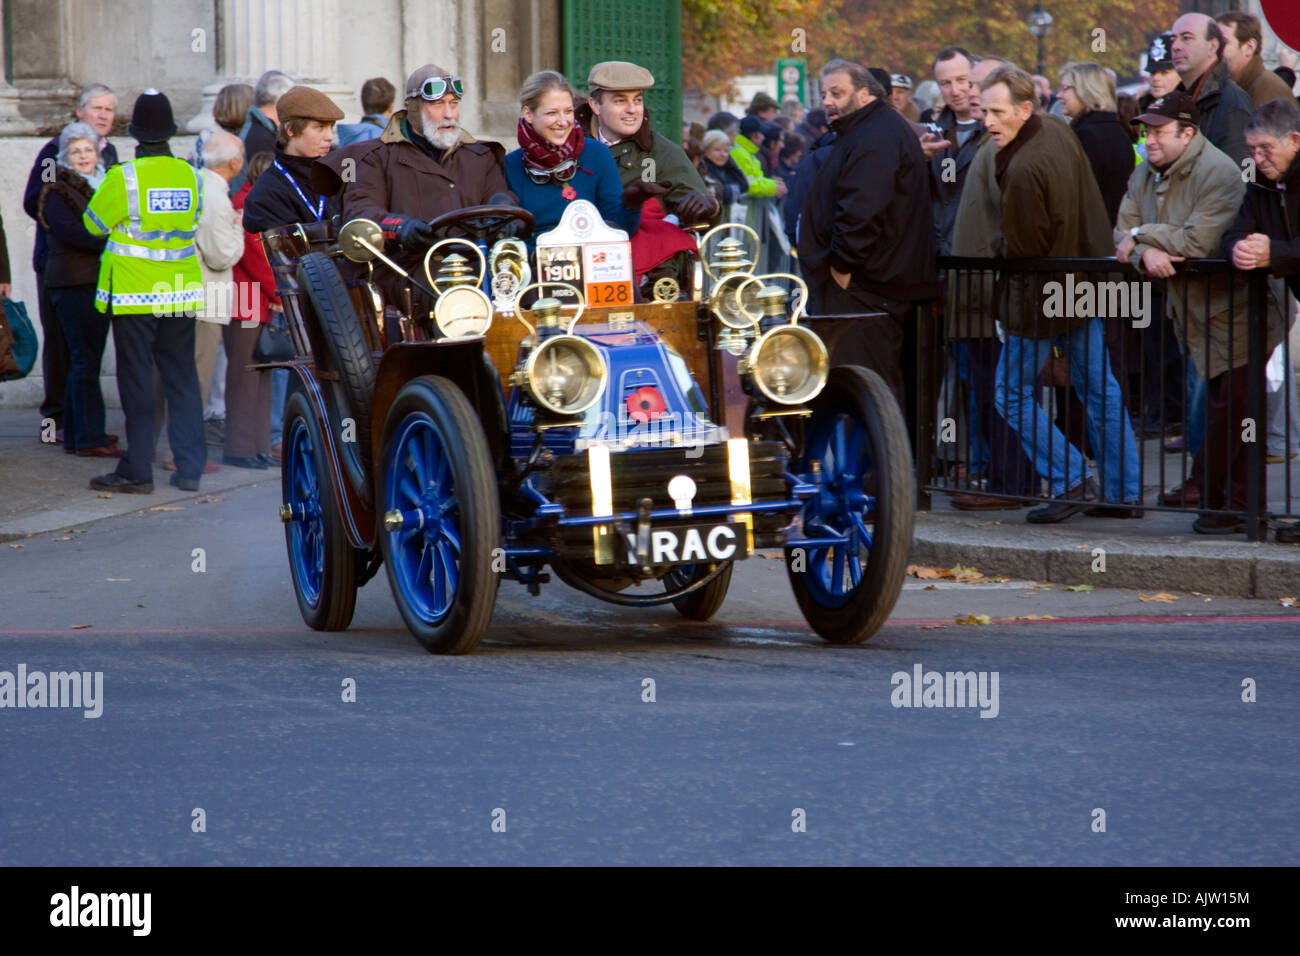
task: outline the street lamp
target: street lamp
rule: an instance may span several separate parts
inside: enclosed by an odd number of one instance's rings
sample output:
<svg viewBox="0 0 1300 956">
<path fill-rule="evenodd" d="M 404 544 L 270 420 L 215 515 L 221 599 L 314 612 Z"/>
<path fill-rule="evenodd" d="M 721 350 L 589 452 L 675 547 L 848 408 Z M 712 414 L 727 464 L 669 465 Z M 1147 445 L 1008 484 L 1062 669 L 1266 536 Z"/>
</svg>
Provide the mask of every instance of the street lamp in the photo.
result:
<svg viewBox="0 0 1300 956">
<path fill-rule="evenodd" d="M 1053 20 L 1052 16 L 1043 10 L 1041 2 L 1036 2 L 1033 9 L 1026 18 L 1026 24 L 1029 31 L 1037 40 L 1037 73 L 1045 76 L 1044 48 L 1043 41 L 1052 28 Z"/>
</svg>

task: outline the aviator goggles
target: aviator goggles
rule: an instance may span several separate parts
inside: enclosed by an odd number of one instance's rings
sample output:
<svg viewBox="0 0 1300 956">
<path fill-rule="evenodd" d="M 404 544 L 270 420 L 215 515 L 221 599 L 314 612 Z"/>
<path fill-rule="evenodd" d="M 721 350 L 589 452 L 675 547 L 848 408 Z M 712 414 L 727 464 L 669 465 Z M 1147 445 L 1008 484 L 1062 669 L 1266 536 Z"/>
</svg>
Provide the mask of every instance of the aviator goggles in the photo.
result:
<svg viewBox="0 0 1300 956">
<path fill-rule="evenodd" d="M 463 98 L 463 85 L 460 77 L 448 75 L 430 77 L 425 79 L 417 90 L 409 95 L 418 96 L 427 101 L 436 101 L 442 98 L 450 91 L 458 98 Z"/>
</svg>

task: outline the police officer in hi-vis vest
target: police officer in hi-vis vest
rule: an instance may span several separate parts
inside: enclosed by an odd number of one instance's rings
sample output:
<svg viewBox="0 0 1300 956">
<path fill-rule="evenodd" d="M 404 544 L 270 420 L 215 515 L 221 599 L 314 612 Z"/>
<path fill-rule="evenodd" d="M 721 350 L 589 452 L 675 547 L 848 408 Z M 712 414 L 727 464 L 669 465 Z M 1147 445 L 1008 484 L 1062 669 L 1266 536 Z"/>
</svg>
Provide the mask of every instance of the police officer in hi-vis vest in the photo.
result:
<svg viewBox="0 0 1300 956">
<path fill-rule="evenodd" d="M 171 153 L 167 141 L 178 131 L 168 97 L 150 88 L 136 100 L 128 133 L 138 141 L 135 161 L 111 168 L 82 217 L 90 234 L 110 236 L 101 263 L 96 300 L 97 310 L 111 314 L 116 354 L 118 387 L 126 419 L 127 448 L 114 472 L 91 479 L 90 486 L 96 490 L 153 493 L 153 389 L 155 362 L 164 386 L 169 411 L 168 436 L 177 466 L 170 483 L 184 490 L 197 491 L 206 460 L 201 398 L 194 356 L 195 312 L 203 306 L 203 285 L 194 239 L 204 199 L 201 173 Z"/>
</svg>

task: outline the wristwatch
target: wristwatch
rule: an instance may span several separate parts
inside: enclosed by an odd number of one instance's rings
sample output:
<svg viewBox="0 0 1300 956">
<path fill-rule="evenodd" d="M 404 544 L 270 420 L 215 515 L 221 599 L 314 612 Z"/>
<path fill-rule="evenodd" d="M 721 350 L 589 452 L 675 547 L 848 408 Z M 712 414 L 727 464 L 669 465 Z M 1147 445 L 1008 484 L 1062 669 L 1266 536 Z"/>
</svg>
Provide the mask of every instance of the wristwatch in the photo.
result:
<svg viewBox="0 0 1300 956">
<path fill-rule="evenodd" d="M 1129 231 L 1129 236 L 1135 240 L 1138 232 L 1141 226 L 1133 226 Z"/>
</svg>

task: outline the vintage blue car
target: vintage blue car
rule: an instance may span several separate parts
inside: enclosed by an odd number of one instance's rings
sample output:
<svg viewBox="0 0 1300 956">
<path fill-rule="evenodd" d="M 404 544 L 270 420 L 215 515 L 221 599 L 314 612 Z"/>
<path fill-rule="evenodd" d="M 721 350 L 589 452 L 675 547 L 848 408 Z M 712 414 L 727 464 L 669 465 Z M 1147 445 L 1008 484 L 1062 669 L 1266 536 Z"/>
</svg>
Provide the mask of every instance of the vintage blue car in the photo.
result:
<svg viewBox="0 0 1300 956">
<path fill-rule="evenodd" d="M 676 280 L 655 282 L 652 302 L 631 285 L 625 235 L 608 230 L 588 204 L 577 201 L 555 232 L 537 237 L 535 254 L 523 246 L 533 224 L 526 210 L 497 206 L 462 209 L 431 222 L 436 235 L 459 234 L 428 248 L 421 278 L 388 257 L 378 225 L 364 220 L 290 227 L 263 234 L 296 349 L 284 415 L 282 519 L 297 600 L 305 621 L 316 630 L 346 629 L 352 618 L 357 590 L 383 566 L 404 621 L 421 645 L 438 654 L 473 650 L 488 628 L 500 582 L 513 579 L 535 595 L 550 576 L 601 600 L 635 608 L 671 603 L 685 618 L 708 620 L 723 604 L 735 562 L 764 549 L 781 549 L 800 609 L 818 635 L 833 643 L 863 642 L 884 623 L 900 592 L 915 514 L 912 463 L 903 416 L 883 379 L 862 367 L 830 367 L 824 342 L 800 313 L 807 293 L 795 276 L 752 276 L 744 226 L 723 226 L 700 238 L 699 262 Z M 384 299 L 376 285 L 379 269 L 418 294 Z"/>
</svg>

